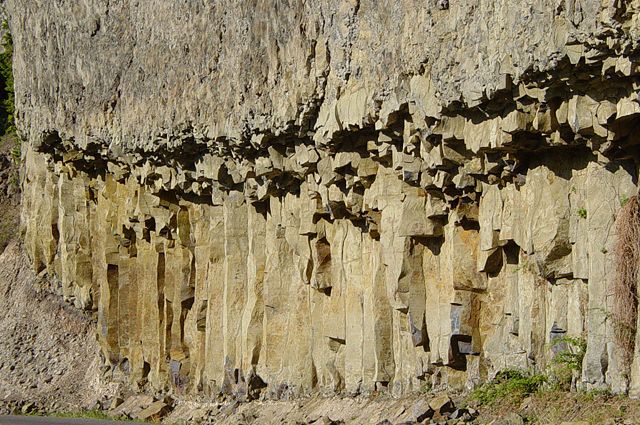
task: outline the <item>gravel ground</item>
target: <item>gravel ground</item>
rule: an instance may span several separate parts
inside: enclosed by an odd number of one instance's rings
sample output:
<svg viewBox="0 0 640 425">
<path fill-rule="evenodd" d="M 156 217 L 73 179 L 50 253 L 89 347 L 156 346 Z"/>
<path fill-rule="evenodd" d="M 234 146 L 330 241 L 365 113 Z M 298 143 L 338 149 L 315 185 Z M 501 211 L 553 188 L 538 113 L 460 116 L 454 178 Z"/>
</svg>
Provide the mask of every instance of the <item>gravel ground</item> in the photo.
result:
<svg viewBox="0 0 640 425">
<path fill-rule="evenodd" d="M 45 275 L 37 276 L 31 271 L 29 263 L 18 243 L 12 241 L 0 256 L 0 347 L 0 414 L 33 411 L 77 411 L 94 407 L 99 399 L 104 399 L 116 390 L 101 378 L 98 345 L 94 337 L 95 327 L 90 312 L 82 312 L 63 302 L 61 298 L 49 292 L 51 284 Z"/>
</svg>

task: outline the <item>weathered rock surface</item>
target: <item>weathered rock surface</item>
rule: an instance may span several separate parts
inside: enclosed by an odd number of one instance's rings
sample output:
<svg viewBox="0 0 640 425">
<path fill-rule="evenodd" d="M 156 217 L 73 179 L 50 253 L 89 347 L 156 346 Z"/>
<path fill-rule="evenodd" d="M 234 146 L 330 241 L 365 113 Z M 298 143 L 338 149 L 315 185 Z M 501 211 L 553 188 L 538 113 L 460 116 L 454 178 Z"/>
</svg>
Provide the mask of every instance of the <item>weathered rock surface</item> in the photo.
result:
<svg viewBox="0 0 640 425">
<path fill-rule="evenodd" d="M 638 192 L 640 1 L 559 0 L 474 2 L 459 0 L 439 8 L 435 1 L 372 2 L 356 1 L 299 3 L 259 2 L 88 1 L 77 5 L 51 0 L 8 0 L 16 54 L 15 65 L 19 128 L 26 140 L 22 219 L 26 246 L 35 268 L 60 276 L 63 295 L 80 307 L 98 310 L 98 338 L 108 363 L 128 371 L 132 386 L 176 393 L 229 394 L 244 400 L 262 396 L 283 398 L 315 393 L 408 393 L 424 386 L 472 387 L 506 368 L 545 369 L 553 356 L 553 339 L 564 334 L 588 340 L 580 385 L 591 388 L 611 387 L 616 391 L 640 388 L 634 374 L 630 381 L 613 343 L 610 284 L 613 277 L 614 219 L 623 202 Z"/>
</svg>

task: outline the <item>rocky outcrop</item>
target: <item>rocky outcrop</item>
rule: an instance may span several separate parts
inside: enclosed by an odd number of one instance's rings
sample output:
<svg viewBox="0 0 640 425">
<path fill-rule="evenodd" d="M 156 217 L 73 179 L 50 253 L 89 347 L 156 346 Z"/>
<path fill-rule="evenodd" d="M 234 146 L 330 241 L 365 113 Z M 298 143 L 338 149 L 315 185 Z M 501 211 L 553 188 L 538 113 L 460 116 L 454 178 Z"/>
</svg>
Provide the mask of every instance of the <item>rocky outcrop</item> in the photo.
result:
<svg viewBox="0 0 640 425">
<path fill-rule="evenodd" d="M 553 340 L 564 334 L 587 340 L 580 385 L 636 392 L 640 382 L 622 362 L 613 338 L 611 283 L 614 270 L 615 214 L 637 191 L 638 163 L 640 2 L 582 0 L 510 2 L 452 1 L 444 8 L 431 1 L 386 3 L 355 1 L 284 4 L 277 2 L 87 2 L 76 6 L 49 0 L 8 0 L 15 43 L 16 100 L 21 134 L 27 139 L 22 217 L 26 246 L 36 269 L 47 269 L 61 278 L 63 295 L 81 307 L 98 311 L 98 338 L 108 363 L 128 371 L 132 384 L 181 393 L 232 394 L 241 399 L 290 397 L 312 393 L 408 393 L 425 386 L 472 387 L 506 368 L 546 369 L 557 350 Z"/>
</svg>

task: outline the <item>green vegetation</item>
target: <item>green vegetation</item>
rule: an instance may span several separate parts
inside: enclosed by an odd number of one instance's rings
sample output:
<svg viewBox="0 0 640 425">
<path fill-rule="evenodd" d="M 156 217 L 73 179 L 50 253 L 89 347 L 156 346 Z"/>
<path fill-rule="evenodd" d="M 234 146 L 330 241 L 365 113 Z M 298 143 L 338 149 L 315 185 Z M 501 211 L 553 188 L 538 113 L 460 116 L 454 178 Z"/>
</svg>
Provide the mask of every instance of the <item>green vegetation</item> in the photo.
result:
<svg viewBox="0 0 640 425">
<path fill-rule="evenodd" d="M 578 216 L 583 219 L 586 219 L 587 217 L 587 210 L 584 208 L 579 208 L 577 212 Z"/>
<path fill-rule="evenodd" d="M 507 370 L 499 373 L 492 381 L 481 386 L 472 392 L 472 397 L 482 405 L 490 405 L 497 401 L 509 398 L 515 401 L 519 401 L 532 394 L 537 392 L 548 379 L 543 375 L 536 374 L 525 371 L 515 370 Z"/>
<path fill-rule="evenodd" d="M 0 79 L 2 84 L 0 86 L 0 133 L 4 135 L 7 134 L 14 134 L 16 130 L 15 125 L 15 104 L 14 85 L 12 65 L 13 47 L 13 41 L 7 21 L 2 22 L 2 28 L 5 32 L 0 43 L 4 50 L 0 55 Z"/>
<path fill-rule="evenodd" d="M 3 50 L 0 54 L 0 149 L 2 154 L 8 153 L 11 160 L 14 164 L 19 164 L 21 156 L 21 147 L 20 140 L 17 134 L 15 122 L 15 100 L 12 56 L 13 58 L 13 40 L 6 20 L 1 23 L 4 34 L 0 42 Z"/>
<path fill-rule="evenodd" d="M 543 374 L 525 370 L 509 370 L 499 373 L 492 381 L 481 386 L 471 393 L 469 400 L 471 404 L 481 409 L 480 423 L 489 423 L 496 418 L 504 418 L 516 412 L 526 424 L 537 424 L 560 423 L 567 421 L 589 420 L 589 423 L 605 423 L 612 418 L 633 418 L 630 423 L 640 423 L 640 404 L 631 402 L 626 396 L 615 396 L 607 389 L 592 389 L 588 391 L 576 389 L 574 380 L 579 379 L 586 350 L 586 340 L 579 336 L 564 336 L 551 341 L 549 348 L 555 351 L 553 359 Z"/>
<path fill-rule="evenodd" d="M 46 415 L 49 416 L 61 418 L 78 419 L 92 419 L 101 420 L 118 421 L 122 421 L 136 423 L 148 423 L 150 422 L 134 419 L 129 419 L 125 417 L 114 417 L 107 415 L 104 411 L 97 409 L 91 410 L 77 411 L 67 412 L 58 412 Z M 39 415 L 36 412 L 35 415 Z"/>
<path fill-rule="evenodd" d="M 481 405 L 491 405 L 499 401 L 519 402 L 528 396 L 543 391 L 563 391 L 569 389 L 567 384 L 571 384 L 574 375 L 579 376 L 582 368 L 582 363 L 586 350 L 586 341 L 580 337 L 566 336 L 553 340 L 552 347 L 558 349 L 553 359 L 551 368 L 546 375 L 522 370 L 506 370 L 498 373 L 493 380 L 479 387 L 471 394 L 471 398 Z"/>
<path fill-rule="evenodd" d="M 5 20 L 1 23 L 4 34 L 0 40 L 3 50 L 0 54 L 0 155 L 3 159 L 1 163 L 3 177 L 0 182 L 0 241 L 0 253 L 3 252 L 9 241 L 17 235 L 19 219 L 16 207 L 18 200 L 19 189 L 20 183 L 18 165 L 21 159 L 21 151 L 20 140 L 17 134 L 15 123 L 15 100 L 12 67 L 13 43 L 8 24 Z M 9 159 L 9 164 L 5 163 L 5 158 Z"/>
<path fill-rule="evenodd" d="M 586 341 L 581 337 L 563 336 L 565 337 L 556 338 L 551 341 L 551 347 L 555 353 L 551 363 L 547 371 L 548 379 L 548 384 L 546 389 L 563 391 L 567 391 L 575 389 L 575 384 L 581 373 L 583 359 L 586 352 Z"/>
<path fill-rule="evenodd" d="M 420 393 L 426 394 L 431 392 L 432 388 L 432 386 L 431 382 L 425 382 L 420 388 Z"/>
<path fill-rule="evenodd" d="M 606 389 L 594 389 L 586 391 L 582 391 L 578 393 L 581 399 L 585 401 L 592 401 L 598 398 L 608 397 L 612 397 L 614 396 L 608 388 Z"/>
<path fill-rule="evenodd" d="M 623 195 L 620 196 L 620 206 L 623 207 L 629 202 L 629 198 L 628 196 L 623 194 Z"/>
<path fill-rule="evenodd" d="M 564 345 L 566 348 L 556 353 L 555 357 L 553 359 L 554 364 L 565 366 L 567 368 L 572 371 L 580 372 L 582 369 L 582 364 L 587 345 L 585 339 L 580 337 L 576 337 L 564 336 L 564 337 L 553 339 L 553 347 L 559 347 Z"/>
</svg>

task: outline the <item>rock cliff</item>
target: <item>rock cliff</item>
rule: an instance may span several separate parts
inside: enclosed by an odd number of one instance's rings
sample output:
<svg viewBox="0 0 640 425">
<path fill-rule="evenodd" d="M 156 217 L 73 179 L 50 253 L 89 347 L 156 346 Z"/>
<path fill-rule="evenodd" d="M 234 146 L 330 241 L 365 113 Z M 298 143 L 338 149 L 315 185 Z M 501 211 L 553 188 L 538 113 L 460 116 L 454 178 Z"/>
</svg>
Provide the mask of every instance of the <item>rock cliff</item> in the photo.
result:
<svg viewBox="0 0 640 425">
<path fill-rule="evenodd" d="M 615 337 L 613 280 L 615 276 L 616 213 L 637 194 L 640 135 L 640 0 L 473 0 L 337 1 L 126 0 L 70 2 L 59 0 L 6 0 L 15 44 L 14 66 L 18 129 L 25 140 L 22 221 L 26 247 L 36 270 L 46 269 L 61 278 L 63 295 L 79 307 L 98 310 L 98 339 L 108 365 L 126 370 L 133 385 L 181 393 L 232 394 L 242 399 L 383 391 L 399 396 L 427 386 L 472 387 L 506 368 L 543 370 L 551 364 L 560 337 L 585 338 L 587 345 L 579 385 L 640 395 L 640 344 L 628 365 Z"/>
</svg>

